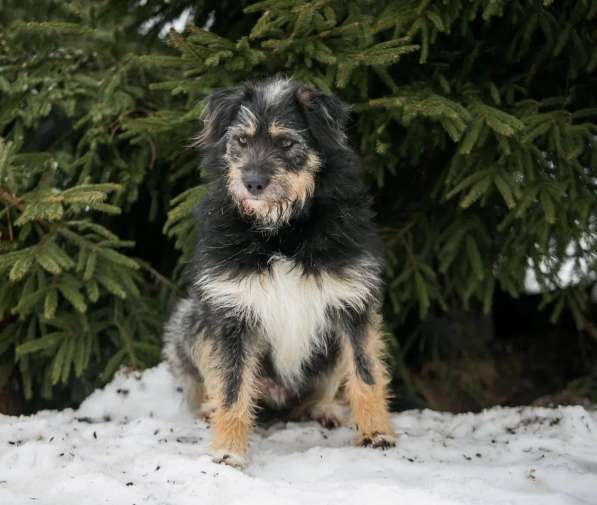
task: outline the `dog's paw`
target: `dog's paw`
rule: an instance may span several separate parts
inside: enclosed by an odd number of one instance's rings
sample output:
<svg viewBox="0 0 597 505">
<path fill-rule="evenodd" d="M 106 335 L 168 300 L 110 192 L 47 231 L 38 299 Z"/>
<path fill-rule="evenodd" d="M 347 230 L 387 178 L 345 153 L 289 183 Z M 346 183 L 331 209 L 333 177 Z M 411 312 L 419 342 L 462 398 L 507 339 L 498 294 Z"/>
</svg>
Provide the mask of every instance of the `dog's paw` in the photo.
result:
<svg viewBox="0 0 597 505">
<path fill-rule="evenodd" d="M 317 422 L 327 429 L 332 429 L 337 428 L 345 424 L 345 415 L 343 407 L 337 402 L 331 402 L 329 403 L 320 403 L 313 406 L 308 412 L 309 417 Z"/>
<path fill-rule="evenodd" d="M 220 450 L 213 452 L 211 456 L 214 463 L 223 464 L 236 468 L 241 470 L 245 468 L 248 462 L 246 456 L 239 454 L 223 450 Z"/>
<path fill-rule="evenodd" d="M 217 407 L 216 401 L 212 400 L 207 400 L 201 404 L 196 413 L 197 417 L 205 421 L 206 422 L 210 422 Z"/>
<path fill-rule="evenodd" d="M 396 436 L 390 433 L 373 432 L 369 434 L 360 434 L 357 441 L 357 445 L 364 447 L 370 447 L 379 449 L 384 450 L 392 448 L 396 446 Z"/>
</svg>

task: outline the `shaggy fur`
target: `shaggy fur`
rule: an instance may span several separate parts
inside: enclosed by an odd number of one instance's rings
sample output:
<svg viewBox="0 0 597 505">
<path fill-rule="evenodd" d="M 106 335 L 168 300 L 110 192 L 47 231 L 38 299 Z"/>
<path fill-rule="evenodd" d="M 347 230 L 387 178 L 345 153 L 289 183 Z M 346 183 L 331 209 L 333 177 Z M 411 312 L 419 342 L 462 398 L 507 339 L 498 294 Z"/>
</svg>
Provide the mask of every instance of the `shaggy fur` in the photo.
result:
<svg viewBox="0 0 597 505">
<path fill-rule="evenodd" d="M 348 108 L 335 97 L 281 77 L 215 92 L 209 99 L 204 117 L 205 127 L 196 140 L 205 153 L 204 164 L 211 188 L 196 210 L 197 240 L 189 297 L 179 302 L 167 324 L 165 354 L 175 374 L 181 379 L 189 399 L 213 424 L 213 459 L 237 466 L 244 466 L 248 438 L 258 403 L 312 417 L 329 427 L 340 424 L 339 397 L 346 398 L 358 427 L 358 444 L 385 448 L 394 445 L 386 404 L 386 373 L 380 358 L 382 352 L 381 323 L 378 313 L 383 263 L 380 241 L 372 225 L 369 199 L 362 184 L 359 160 L 348 145 L 344 130 Z"/>
</svg>

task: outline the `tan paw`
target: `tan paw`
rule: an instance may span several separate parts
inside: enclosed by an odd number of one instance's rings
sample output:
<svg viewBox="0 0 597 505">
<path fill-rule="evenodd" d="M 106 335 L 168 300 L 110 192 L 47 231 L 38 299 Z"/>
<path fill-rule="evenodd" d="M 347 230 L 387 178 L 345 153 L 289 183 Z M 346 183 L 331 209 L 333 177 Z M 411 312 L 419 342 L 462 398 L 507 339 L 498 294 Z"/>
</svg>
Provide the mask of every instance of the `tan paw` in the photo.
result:
<svg viewBox="0 0 597 505">
<path fill-rule="evenodd" d="M 357 445 L 365 447 L 379 448 L 380 449 L 385 450 L 396 446 L 396 436 L 390 433 L 374 432 L 370 434 L 360 434 L 357 440 Z"/>
<path fill-rule="evenodd" d="M 344 409 L 340 403 L 333 401 L 335 402 L 324 403 L 320 403 L 313 406 L 308 412 L 310 418 L 318 422 L 325 428 L 332 429 L 342 426 L 345 422 L 345 414 Z"/>
<path fill-rule="evenodd" d="M 207 400 L 201 404 L 196 413 L 197 417 L 205 421 L 206 422 L 210 422 L 217 407 L 216 401 L 212 400 Z"/>
<path fill-rule="evenodd" d="M 212 460 L 214 463 L 223 464 L 239 469 L 244 469 L 248 463 L 246 456 L 221 449 L 216 451 L 212 453 Z"/>
</svg>

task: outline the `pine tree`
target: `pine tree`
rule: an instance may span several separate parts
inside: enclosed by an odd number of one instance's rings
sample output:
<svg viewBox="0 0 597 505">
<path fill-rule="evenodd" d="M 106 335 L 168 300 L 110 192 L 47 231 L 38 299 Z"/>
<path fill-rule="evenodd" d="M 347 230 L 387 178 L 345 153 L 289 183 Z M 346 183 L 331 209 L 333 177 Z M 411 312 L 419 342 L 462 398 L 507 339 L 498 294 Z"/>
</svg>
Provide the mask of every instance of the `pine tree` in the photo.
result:
<svg viewBox="0 0 597 505">
<path fill-rule="evenodd" d="M 164 298 L 159 288 L 172 284 L 145 261 L 138 258 L 133 241 L 141 193 L 150 209 L 143 218 L 156 220 L 156 208 L 166 205 L 168 196 L 157 191 L 164 176 L 152 172 L 156 148 L 147 138 L 142 149 L 127 137 L 122 123 L 152 105 L 147 76 L 133 65 L 134 52 L 141 40 L 126 33 L 137 25 L 136 20 L 115 30 L 118 12 L 112 3 L 14 2 L 3 2 L 0 65 L 0 226 L 0 378 L 18 377 L 24 397 L 50 398 L 54 385 L 67 385 L 68 399 L 78 399 L 103 381 L 109 379 L 119 366 L 143 367 L 158 362 Z"/>
<path fill-rule="evenodd" d="M 259 2 L 41 2 L 0 0 L 0 179 L 0 379 L 17 375 L 27 398 L 38 391 L 49 397 L 54 384 L 94 386 L 124 364 L 142 368 L 159 360 L 160 324 L 193 247 L 192 208 L 206 191 L 197 168 L 198 156 L 187 146 L 198 128 L 205 97 L 215 88 L 281 72 L 340 95 L 353 109 L 349 134 L 364 163 L 387 250 L 387 319 L 397 360 L 418 335 L 419 323 L 456 307 L 490 313 L 496 292 L 515 298 L 523 293 L 526 270 L 532 267 L 544 291 L 543 304 L 553 322 L 564 312 L 572 315 L 580 332 L 596 335 L 589 293 L 597 271 L 597 108 L 593 94 L 597 86 L 597 4 L 589 0 L 558 2 L 535 0 L 378 0 L 267 0 Z M 582 275 L 575 285 L 561 285 L 557 272 L 571 256 Z M 172 29 L 162 42 L 159 33 L 185 10 L 192 19 L 182 34 Z M 174 243 L 159 239 L 161 231 Z"/>
</svg>

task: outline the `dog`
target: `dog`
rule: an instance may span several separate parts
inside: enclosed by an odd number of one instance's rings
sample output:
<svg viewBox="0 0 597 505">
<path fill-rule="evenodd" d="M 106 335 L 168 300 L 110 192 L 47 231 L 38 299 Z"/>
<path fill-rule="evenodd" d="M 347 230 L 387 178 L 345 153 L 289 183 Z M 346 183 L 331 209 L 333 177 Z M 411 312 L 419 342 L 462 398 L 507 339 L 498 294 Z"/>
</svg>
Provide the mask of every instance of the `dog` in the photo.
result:
<svg viewBox="0 0 597 505">
<path fill-rule="evenodd" d="M 202 417 L 210 417 L 213 436 L 211 452 L 214 461 L 241 468 L 246 465 L 248 440 L 259 404 L 300 413 L 331 427 L 341 423 L 341 400 L 346 399 L 357 427 L 357 445 L 385 449 L 396 445 L 387 408 L 388 373 L 382 361 L 383 345 L 380 306 L 382 291 L 383 254 L 381 241 L 373 225 L 369 197 L 361 180 L 361 162 L 349 145 L 345 131 L 349 108 L 335 96 L 281 76 L 216 91 L 209 97 L 203 115 L 204 127 L 196 140 L 204 154 L 203 165 L 209 189 L 194 211 L 197 224 L 196 252 L 191 263 L 189 296 L 179 301 L 166 325 L 164 354 L 175 376 L 182 382 L 187 397 Z"/>
</svg>

